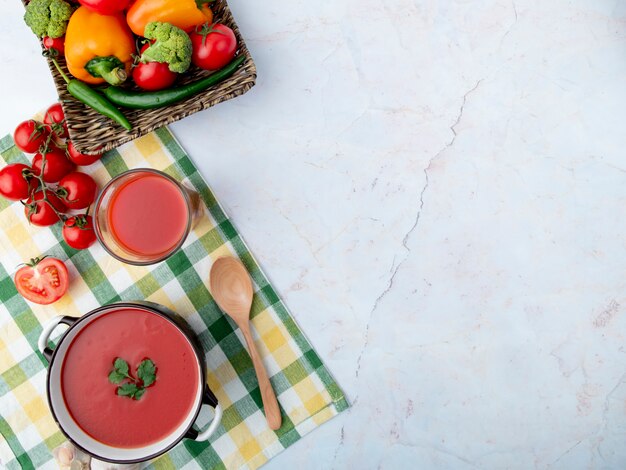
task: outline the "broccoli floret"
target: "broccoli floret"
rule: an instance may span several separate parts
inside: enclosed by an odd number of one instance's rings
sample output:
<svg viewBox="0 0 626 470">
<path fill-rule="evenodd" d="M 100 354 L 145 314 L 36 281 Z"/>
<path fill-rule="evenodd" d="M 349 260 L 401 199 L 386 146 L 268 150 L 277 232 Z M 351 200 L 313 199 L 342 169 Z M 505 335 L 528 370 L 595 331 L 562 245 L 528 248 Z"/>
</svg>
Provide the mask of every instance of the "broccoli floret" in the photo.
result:
<svg viewBox="0 0 626 470">
<path fill-rule="evenodd" d="M 65 33 L 69 19 L 72 14 L 74 9 L 70 4 L 63 0 L 31 0 L 26 7 L 26 12 L 24 16 L 24 21 L 38 37 L 46 37 L 57 38 L 63 36 Z"/>
<path fill-rule="evenodd" d="M 144 32 L 144 36 L 148 39 L 156 41 L 146 49 L 141 56 L 140 60 L 143 62 L 158 62 L 167 63 L 169 68 L 172 72 L 183 73 L 189 68 L 191 62 L 192 48 L 192 43 L 187 33 L 181 29 L 168 23 L 156 22 L 151 22 L 146 25 Z"/>
</svg>

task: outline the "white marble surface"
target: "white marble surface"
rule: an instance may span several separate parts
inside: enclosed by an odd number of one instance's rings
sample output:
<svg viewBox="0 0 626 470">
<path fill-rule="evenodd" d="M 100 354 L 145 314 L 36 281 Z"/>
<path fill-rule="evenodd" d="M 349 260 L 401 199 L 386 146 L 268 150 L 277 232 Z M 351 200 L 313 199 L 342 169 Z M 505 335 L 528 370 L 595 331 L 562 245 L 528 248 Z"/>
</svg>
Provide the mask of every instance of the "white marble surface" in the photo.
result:
<svg viewBox="0 0 626 470">
<path fill-rule="evenodd" d="M 231 5 L 260 71 L 257 87 L 244 96 L 171 126 L 222 201 L 319 352 L 353 402 L 353 408 L 315 432 L 271 462 L 266 468 L 626 469 L 626 119 L 626 2 L 598 0 L 373 1 L 369 0 L 263 2 L 232 0 Z M 0 128 L 7 130 L 54 99 L 52 84 L 34 39 L 20 21 L 18 0 L 0 0 L 2 110 Z"/>
</svg>

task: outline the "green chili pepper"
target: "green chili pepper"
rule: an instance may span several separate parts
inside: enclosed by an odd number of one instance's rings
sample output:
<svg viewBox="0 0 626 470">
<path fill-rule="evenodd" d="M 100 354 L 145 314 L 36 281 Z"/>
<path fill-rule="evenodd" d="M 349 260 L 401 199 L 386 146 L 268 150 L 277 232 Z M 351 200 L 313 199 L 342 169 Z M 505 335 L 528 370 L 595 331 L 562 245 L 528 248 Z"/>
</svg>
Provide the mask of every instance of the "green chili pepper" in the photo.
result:
<svg viewBox="0 0 626 470">
<path fill-rule="evenodd" d="M 216 84 L 232 75 L 245 59 L 245 55 L 241 54 L 227 65 L 223 68 L 207 77 L 191 83 L 177 87 L 168 89 L 150 92 L 137 92 L 114 86 L 105 89 L 104 93 L 109 100 L 116 105 L 123 107 L 134 109 L 151 109 L 169 105 L 190 97 L 202 91 L 211 86 Z"/>
<path fill-rule="evenodd" d="M 72 96 L 103 115 L 115 121 L 127 130 L 131 130 L 132 126 L 123 113 L 119 110 L 105 97 L 93 89 L 83 82 L 73 79 L 68 82 L 67 87 L 68 91 Z"/>
<path fill-rule="evenodd" d="M 124 64 L 116 56 L 110 56 L 106 57 L 96 57 L 87 62 L 84 68 L 88 72 L 94 77 L 100 77 L 105 79 L 110 85 L 119 85 L 125 81 L 127 77 Z"/>
<path fill-rule="evenodd" d="M 115 121 L 127 130 L 131 130 L 132 126 L 128 120 L 121 111 L 116 108 L 109 100 L 88 85 L 76 79 L 69 79 L 65 73 L 61 69 L 56 60 L 52 57 L 52 61 L 67 84 L 67 91 L 75 98 L 99 113 Z"/>
</svg>

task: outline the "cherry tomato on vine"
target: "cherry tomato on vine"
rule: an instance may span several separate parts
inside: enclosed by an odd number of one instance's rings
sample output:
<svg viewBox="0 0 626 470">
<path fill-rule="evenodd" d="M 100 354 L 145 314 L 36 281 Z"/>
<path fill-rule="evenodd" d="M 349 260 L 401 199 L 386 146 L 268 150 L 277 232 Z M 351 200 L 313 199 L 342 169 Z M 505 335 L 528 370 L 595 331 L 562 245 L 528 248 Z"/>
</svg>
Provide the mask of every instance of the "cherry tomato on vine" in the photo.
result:
<svg viewBox="0 0 626 470">
<path fill-rule="evenodd" d="M 205 23 L 190 34 L 193 48 L 192 59 L 193 64 L 205 70 L 217 70 L 222 68 L 230 62 L 234 56 L 237 48 L 237 41 L 233 31 L 228 27 L 219 23 L 215 23 L 211 25 Z"/>
<path fill-rule="evenodd" d="M 89 248 L 96 240 L 96 235 L 94 230 L 92 217 L 90 215 L 82 214 L 83 215 L 74 216 L 67 219 L 64 224 L 62 232 L 63 237 L 67 244 L 71 247 L 79 250 Z"/>
<path fill-rule="evenodd" d="M 132 76 L 135 83 L 142 89 L 152 91 L 159 90 L 170 87 L 176 79 L 178 74 L 169 70 L 169 67 L 167 63 L 155 62 L 140 62 L 132 69 Z M 143 53 L 145 49 L 149 47 L 148 42 L 141 49 L 140 53 Z"/>
<path fill-rule="evenodd" d="M 95 200 L 98 188 L 96 183 L 91 176 L 81 172 L 72 172 L 63 177 L 59 182 L 56 192 L 57 196 L 62 199 L 65 205 L 70 209 L 83 209 L 89 207 Z"/>
<path fill-rule="evenodd" d="M 67 150 L 67 156 L 75 165 L 80 166 L 86 166 L 91 164 L 95 162 L 101 158 L 103 154 L 92 155 L 84 154 L 78 151 L 74 145 L 72 141 L 68 141 Z"/>
<path fill-rule="evenodd" d="M 45 167 L 43 173 L 43 180 L 47 183 L 53 183 L 57 182 L 67 174 L 73 171 L 75 168 L 74 164 L 68 159 L 63 151 L 59 149 L 53 148 L 46 153 L 46 158 Z M 43 165 L 43 156 L 41 153 L 37 153 L 33 159 L 32 164 L 33 173 L 39 176 Z"/>
<path fill-rule="evenodd" d="M 6 166 L 0 170 L 0 194 L 8 199 L 15 200 L 20 200 L 28 198 L 32 191 L 36 189 L 39 183 L 38 179 L 32 176 L 32 169 L 27 165 L 20 163 L 14 163 Z"/>
<path fill-rule="evenodd" d="M 27 219 L 33 224 L 39 226 L 47 226 L 52 225 L 60 220 L 58 213 L 64 213 L 67 209 L 65 205 L 51 190 L 46 190 L 46 197 L 49 201 L 44 200 L 44 194 L 43 190 L 39 190 L 29 197 L 24 207 L 24 212 Z"/>
<path fill-rule="evenodd" d="M 55 103 L 47 109 L 44 115 L 44 124 L 48 125 L 57 137 L 62 138 L 67 138 L 69 134 L 68 131 L 66 122 L 64 112 L 60 103 Z"/>
<path fill-rule="evenodd" d="M 15 285 L 18 292 L 26 299 L 32 302 L 43 305 L 51 304 L 61 298 L 67 291 L 69 284 L 69 274 L 66 266 L 60 259 L 45 257 L 31 259 L 31 261 L 17 271 L 14 278 Z"/>
<path fill-rule="evenodd" d="M 57 55 L 64 55 L 65 49 L 65 37 L 53 38 L 46 36 L 43 39 L 43 43 L 44 47 L 48 50 L 52 50 L 53 49 L 57 51 Z"/>
<path fill-rule="evenodd" d="M 15 129 L 13 138 L 16 146 L 25 153 L 34 153 L 38 152 L 40 148 L 46 141 L 50 132 L 47 126 L 37 121 L 31 119 L 20 123 Z"/>
</svg>

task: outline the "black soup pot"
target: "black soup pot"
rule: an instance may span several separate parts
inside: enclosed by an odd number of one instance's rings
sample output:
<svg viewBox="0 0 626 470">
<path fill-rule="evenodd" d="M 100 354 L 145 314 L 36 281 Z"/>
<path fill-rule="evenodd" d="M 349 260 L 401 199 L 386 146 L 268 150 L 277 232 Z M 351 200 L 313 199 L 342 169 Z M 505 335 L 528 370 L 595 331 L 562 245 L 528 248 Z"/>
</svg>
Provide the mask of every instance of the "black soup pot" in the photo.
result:
<svg viewBox="0 0 626 470">
<path fill-rule="evenodd" d="M 49 363 L 47 379 L 47 395 L 49 406 L 54 418 L 63 434 L 76 446 L 99 460 L 123 464 L 141 462 L 152 459 L 168 451 L 184 438 L 199 441 L 207 441 L 220 424 L 222 413 L 220 405 L 206 382 L 205 363 L 203 351 L 194 334 L 182 318 L 169 309 L 158 304 L 143 301 L 114 303 L 95 309 L 79 318 L 60 316 L 51 319 L 45 326 L 39 338 L 38 346 Z M 173 431 L 157 442 L 142 447 L 130 448 L 118 448 L 100 442 L 81 429 L 71 416 L 65 401 L 61 385 L 61 374 L 65 356 L 77 335 L 93 321 L 104 315 L 120 309 L 136 309 L 156 314 L 170 322 L 189 341 L 195 354 L 195 363 L 198 369 L 199 380 L 195 392 L 194 404 L 189 413 L 181 418 L 181 424 Z M 214 408 L 215 415 L 206 430 L 199 432 L 192 428 L 203 404 Z M 53 330 L 61 323 L 70 327 L 61 337 L 53 351 L 48 345 L 49 338 Z"/>
</svg>

